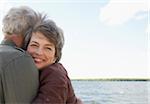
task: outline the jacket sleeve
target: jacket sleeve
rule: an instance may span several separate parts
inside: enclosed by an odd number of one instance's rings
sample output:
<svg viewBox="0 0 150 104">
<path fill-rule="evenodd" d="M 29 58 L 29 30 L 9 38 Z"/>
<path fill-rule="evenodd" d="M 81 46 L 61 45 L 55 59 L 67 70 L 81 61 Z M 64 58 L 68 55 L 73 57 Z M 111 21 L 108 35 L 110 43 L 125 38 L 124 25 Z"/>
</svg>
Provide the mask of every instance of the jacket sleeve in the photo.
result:
<svg viewBox="0 0 150 104">
<path fill-rule="evenodd" d="M 56 103 L 59 104 L 67 104 L 67 99 L 70 99 L 71 104 L 75 104 L 76 100 L 76 99 L 73 101 L 71 103 L 71 100 L 73 100 L 74 94 L 73 94 L 69 92 L 74 90 L 70 89 L 72 90 L 69 89 L 73 87 L 68 87 L 70 86 L 68 81 L 71 81 L 69 80 L 68 79 L 67 73 L 66 71 L 63 67 L 63 66 L 58 63 L 55 64 L 51 65 L 47 68 L 42 70 L 41 74 L 40 75 L 40 86 L 39 91 L 37 95 L 37 96 L 33 102 L 35 104 L 39 103 L 56 104 Z"/>
</svg>

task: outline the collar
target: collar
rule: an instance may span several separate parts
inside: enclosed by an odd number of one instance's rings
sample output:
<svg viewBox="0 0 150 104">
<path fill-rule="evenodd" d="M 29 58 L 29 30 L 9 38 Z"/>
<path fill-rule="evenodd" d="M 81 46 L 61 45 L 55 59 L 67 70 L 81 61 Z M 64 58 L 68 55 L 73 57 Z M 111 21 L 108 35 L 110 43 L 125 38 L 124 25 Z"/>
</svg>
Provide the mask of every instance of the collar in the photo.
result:
<svg viewBox="0 0 150 104">
<path fill-rule="evenodd" d="M 13 41 L 9 40 L 4 40 L 0 43 L 3 45 L 7 45 L 14 46 L 16 47 L 16 45 Z"/>
</svg>

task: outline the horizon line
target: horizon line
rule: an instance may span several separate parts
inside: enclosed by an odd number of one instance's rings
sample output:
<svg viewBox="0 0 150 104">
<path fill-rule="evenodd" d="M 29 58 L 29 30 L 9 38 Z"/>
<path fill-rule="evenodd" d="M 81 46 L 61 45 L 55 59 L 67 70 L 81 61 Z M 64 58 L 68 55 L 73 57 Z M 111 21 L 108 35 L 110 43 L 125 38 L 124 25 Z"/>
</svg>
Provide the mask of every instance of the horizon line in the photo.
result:
<svg viewBox="0 0 150 104">
<path fill-rule="evenodd" d="M 150 81 L 150 78 L 69 78 L 72 80 L 91 80 L 89 81 L 96 80 L 101 80 L 102 82 L 102 80 L 106 81 L 104 80 L 113 81 Z"/>
</svg>

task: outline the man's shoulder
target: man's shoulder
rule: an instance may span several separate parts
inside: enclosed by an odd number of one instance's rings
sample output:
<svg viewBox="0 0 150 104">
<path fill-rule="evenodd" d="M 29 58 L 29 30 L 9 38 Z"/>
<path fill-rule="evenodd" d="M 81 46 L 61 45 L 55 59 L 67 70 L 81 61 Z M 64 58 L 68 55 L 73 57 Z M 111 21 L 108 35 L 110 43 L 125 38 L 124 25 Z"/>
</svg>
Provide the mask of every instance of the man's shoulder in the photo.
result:
<svg viewBox="0 0 150 104">
<path fill-rule="evenodd" d="M 16 60 L 22 60 L 20 59 L 24 60 L 25 57 L 31 59 L 31 56 L 24 50 L 20 48 L 16 47 L 3 46 L 1 47 L 0 45 L 0 63 L 2 64 L 3 62 L 3 64 L 15 61 Z"/>
<path fill-rule="evenodd" d="M 11 54 L 16 55 L 18 56 L 19 55 L 27 54 L 27 52 L 21 48 L 9 46 L 10 45 L 0 45 L 0 54 L 3 55 L 3 54 L 6 55 L 13 55 Z"/>
<path fill-rule="evenodd" d="M 26 51 L 21 48 L 15 47 L 14 46 L 15 49 L 21 52 L 26 53 Z"/>
</svg>

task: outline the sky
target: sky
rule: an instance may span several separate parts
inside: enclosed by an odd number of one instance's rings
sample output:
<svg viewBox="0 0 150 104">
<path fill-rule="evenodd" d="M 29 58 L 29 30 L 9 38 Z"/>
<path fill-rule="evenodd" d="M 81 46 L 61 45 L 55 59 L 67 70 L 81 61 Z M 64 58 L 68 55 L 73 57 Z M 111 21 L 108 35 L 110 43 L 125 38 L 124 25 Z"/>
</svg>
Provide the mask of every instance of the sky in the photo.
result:
<svg viewBox="0 0 150 104">
<path fill-rule="evenodd" d="M 41 12 L 47 14 L 49 18 L 53 20 L 57 25 L 63 29 L 65 38 L 65 45 L 64 45 L 62 58 L 60 62 L 62 63 L 68 72 L 70 79 L 83 78 L 150 78 L 150 42 L 150 37 L 149 35 L 150 31 L 150 27 L 149 23 L 150 19 L 149 15 L 150 11 L 150 2 L 147 0 L 31 0 L 13 0 L 0 0 L 0 28 L 2 28 L 2 19 L 3 17 L 11 7 L 20 6 L 24 5 L 30 7 L 36 11 Z M 2 40 L 3 36 L 1 30 L 0 41 Z"/>
</svg>

